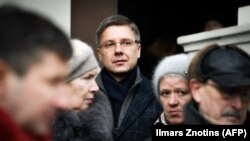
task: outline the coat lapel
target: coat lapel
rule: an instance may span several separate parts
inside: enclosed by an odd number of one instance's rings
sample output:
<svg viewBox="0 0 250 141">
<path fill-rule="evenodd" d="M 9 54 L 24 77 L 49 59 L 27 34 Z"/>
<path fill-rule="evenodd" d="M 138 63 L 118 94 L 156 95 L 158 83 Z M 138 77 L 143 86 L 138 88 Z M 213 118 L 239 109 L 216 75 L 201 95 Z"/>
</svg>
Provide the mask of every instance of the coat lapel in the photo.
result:
<svg viewBox="0 0 250 141">
<path fill-rule="evenodd" d="M 125 116 L 120 127 L 117 129 L 115 129 L 115 133 L 117 138 L 118 137 L 136 120 L 138 116 L 140 116 L 143 111 L 145 110 L 148 105 L 152 100 L 154 96 L 152 93 L 152 90 L 150 85 L 144 88 L 145 89 L 140 88 L 136 89 L 136 92 L 130 106 L 129 107 Z"/>
</svg>

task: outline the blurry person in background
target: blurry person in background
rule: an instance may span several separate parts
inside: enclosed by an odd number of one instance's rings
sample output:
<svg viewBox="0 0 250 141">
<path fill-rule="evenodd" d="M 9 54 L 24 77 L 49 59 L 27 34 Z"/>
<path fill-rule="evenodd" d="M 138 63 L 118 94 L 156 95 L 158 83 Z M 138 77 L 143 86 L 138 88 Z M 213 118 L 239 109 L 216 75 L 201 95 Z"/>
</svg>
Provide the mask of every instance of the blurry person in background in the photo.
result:
<svg viewBox="0 0 250 141">
<path fill-rule="evenodd" d="M 69 41 L 62 31 L 46 19 L 27 11 L 11 6 L 2 6 L 0 9 L 0 71 L 0 141 L 37 141 L 50 140 L 50 131 L 54 112 L 58 109 L 68 108 L 67 96 L 65 92 L 67 88 L 64 86 L 64 81 L 68 73 L 67 63 L 72 54 L 71 46 Z"/>
<path fill-rule="evenodd" d="M 53 140 L 56 141 L 94 140 L 105 141 L 112 141 L 112 129 L 113 121 L 111 108 L 110 104 L 106 95 L 96 93 L 100 89 L 96 83 L 95 79 L 100 70 L 98 63 L 91 47 L 85 43 L 77 39 L 72 39 L 71 41 L 73 48 L 73 57 L 70 59 L 69 64 L 70 72 L 68 77 L 66 80 L 66 84 L 70 91 L 71 98 L 69 98 L 70 110 L 62 110 L 58 112 L 55 120 L 53 126 Z"/>
<path fill-rule="evenodd" d="M 208 20 L 205 24 L 204 27 L 204 31 L 209 31 L 217 29 L 219 29 L 223 28 L 223 27 L 222 23 L 217 20 L 213 19 L 210 19 L 212 20 Z"/>
<path fill-rule="evenodd" d="M 107 95 L 111 103 L 114 120 L 114 140 L 125 141 L 135 141 L 147 139 L 151 134 L 151 127 L 162 110 L 160 105 L 154 96 L 152 88 L 152 83 L 141 74 L 137 64 L 137 62 L 141 54 L 140 34 L 137 25 L 126 17 L 121 15 L 113 15 L 106 18 L 102 21 L 97 29 L 96 36 L 96 42 L 98 46 L 97 50 L 99 58 L 104 67 L 102 69 L 101 73 L 97 76 L 96 80 L 100 88 L 100 90 L 103 95 Z"/>
<path fill-rule="evenodd" d="M 142 70 L 146 77 L 147 77 L 151 80 L 152 80 L 152 76 L 155 68 L 159 61 L 163 59 L 164 57 L 176 54 L 183 53 L 184 51 L 182 46 L 177 45 L 176 40 L 176 38 L 174 38 L 174 35 L 170 35 L 172 36 L 165 34 L 167 35 L 162 35 L 157 38 L 153 42 L 148 48 L 145 55 L 146 60 L 144 61 L 148 62 L 141 65 L 143 70 Z"/>
<path fill-rule="evenodd" d="M 211 45 L 200 50 L 194 57 L 189 66 L 189 74 L 188 76 L 189 84 L 193 100 L 190 101 L 184 108 L 185 124 L 204 124 L 227 125 L 233 125 L 250 124 L 250 118 L 248 108 L 250 101 L 250 56 L 245 52 L 237 47 L 227 46 Z"/>
<path fill-rule="evenodd" d="M 203 31 L 210 31 L 223 28 L 225 23 L 222 13 L 220 13 L 217 11 L 208 11 L 203 17 L 203 22 L 202 20 L 203 24 Z"/>
<path fill-rule="evenodd" d="M 188 60 L 188 56 L 185 54 L 176 54 L 178 55 L 174 55 L 166 57 L 162 60 L 160 62 L 157 66 L 153 75 L 153 84 L 156 98 L 159 100 L 162 106 L 164 111 L 160 116 L 155 123 L 155 125 L 159 124 L 166 125 L 170 124 L 171 125 L 183 124 L 184 121 L 183 108 L 186 103 L 191 100 L 191 95 L 189 90 L 187 78 Z"/>
</svg>

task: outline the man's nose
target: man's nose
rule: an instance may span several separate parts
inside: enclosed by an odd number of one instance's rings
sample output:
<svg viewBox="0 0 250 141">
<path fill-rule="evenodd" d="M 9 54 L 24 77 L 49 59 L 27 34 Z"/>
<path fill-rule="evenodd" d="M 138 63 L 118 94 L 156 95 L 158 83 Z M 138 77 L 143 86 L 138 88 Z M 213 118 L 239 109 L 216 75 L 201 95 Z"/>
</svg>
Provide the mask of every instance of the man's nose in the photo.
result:
<svg viewBox="0 0 250 141">
<path fill-rule="evenodd" d="M 233 97 L 235 98 L 232 99 L 232 103 L 233 107 L 238 108 L 236 109 L 241 109 L 243 105 L 244 100 L 243 99 L 241 95 L 237 95 Z"/>
<path fill-rule="evenodd" d="M 123 49 L 120 43 L 121 42 L 116 42 L 115 45 L 115 52 L 118 53 L 123 52 Z"/>
</svg>

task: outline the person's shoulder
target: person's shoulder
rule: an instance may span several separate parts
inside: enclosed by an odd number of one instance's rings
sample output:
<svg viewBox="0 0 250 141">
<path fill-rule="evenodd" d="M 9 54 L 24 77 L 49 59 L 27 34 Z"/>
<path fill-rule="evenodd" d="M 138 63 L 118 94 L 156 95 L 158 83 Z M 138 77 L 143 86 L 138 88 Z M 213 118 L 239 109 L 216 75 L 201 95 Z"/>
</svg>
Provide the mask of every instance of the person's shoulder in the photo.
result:
<svg viewBox="0 0 250 141">
<path fill-rule="evenodd" d="M 100 72 L 95 79 L 97 83 L 102 81 L 102 76 L 101 72 Z"/>
<path fill-rule="evenodd" d="M 96 101 L 103 103 L 108 103 L 109 102 L 108 97 L 105 93 L 101 91 L 97 91 L 95 94 L 95 98 L 94 96 L 95 101 Z"/>
<path fill-rule="evenodd" d="M 243 125 L 250 125 L 250 110 L 248 110 L 246 119 Z"/>
<path fill-rule="evenodd" d="M 141 73 L 140 72 L 140 76 L 142 80 L 141 82 L 146 85 L 149 86 L 150 89 L 152 89 L 152 82 Z"/>
</svg>

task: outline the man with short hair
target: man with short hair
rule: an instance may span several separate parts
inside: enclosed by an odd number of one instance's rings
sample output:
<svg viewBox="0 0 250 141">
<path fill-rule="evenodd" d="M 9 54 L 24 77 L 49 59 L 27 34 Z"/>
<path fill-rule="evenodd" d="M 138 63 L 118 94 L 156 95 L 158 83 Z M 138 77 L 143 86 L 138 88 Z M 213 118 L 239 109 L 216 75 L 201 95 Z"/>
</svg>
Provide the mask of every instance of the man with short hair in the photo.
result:
<svg viewBox="0 0 250 141">
<path fill-rule="evenodd" d="M 212 45 L 199 51 L 193 59 L 189 67 L 189 83 L 193 99 L 190 103 L 188 103 L 184 109 L 185 117 L 185 124 L 203 124 L 226 125 L 236 125 L 249 124 L 250 120 L 248 108 L 250 101 L 250 56 L 242 50 L 236 47 L 226 46 Z"/>
<path fill-rule="evenodd" d="M 140 36 L 138 28 L 131 20 L 124 16 L 120 15 L 114 15 L 104 19 L 99 26 L 96 33 L 96 40 L 98 47 L 97 49 L 99 58 L 104 67 L 99 75 L 96 79 L 102 93 L 106 94 L 109 98 L 111 103 L 114 119 L 114 140 L 127 141 L 136 141 L 143 140 L 149 137 L 151 133 L 151 127 L 162 110 L 160 105 L 154 96 L 151 82 L 141 74 L 137 65 L 138 58 L 140 58 L 141 52 Z"/>
<path fill-rule="evenodd" d="M 56 109 L 61 108 L 67 108 L 67 96 L 65 93 L 64 79 L 68 73 L 67 66 L 67 60 L 71 57 L 72 51 L 68 38 L 57 27 L 47 20 L 33 13 L 11 6 L 2 6 L 0 9 L 0 71 L 0 141 L 39 141 L 50 140 L 50 129 L 53 116 Z"/>
</svg>

